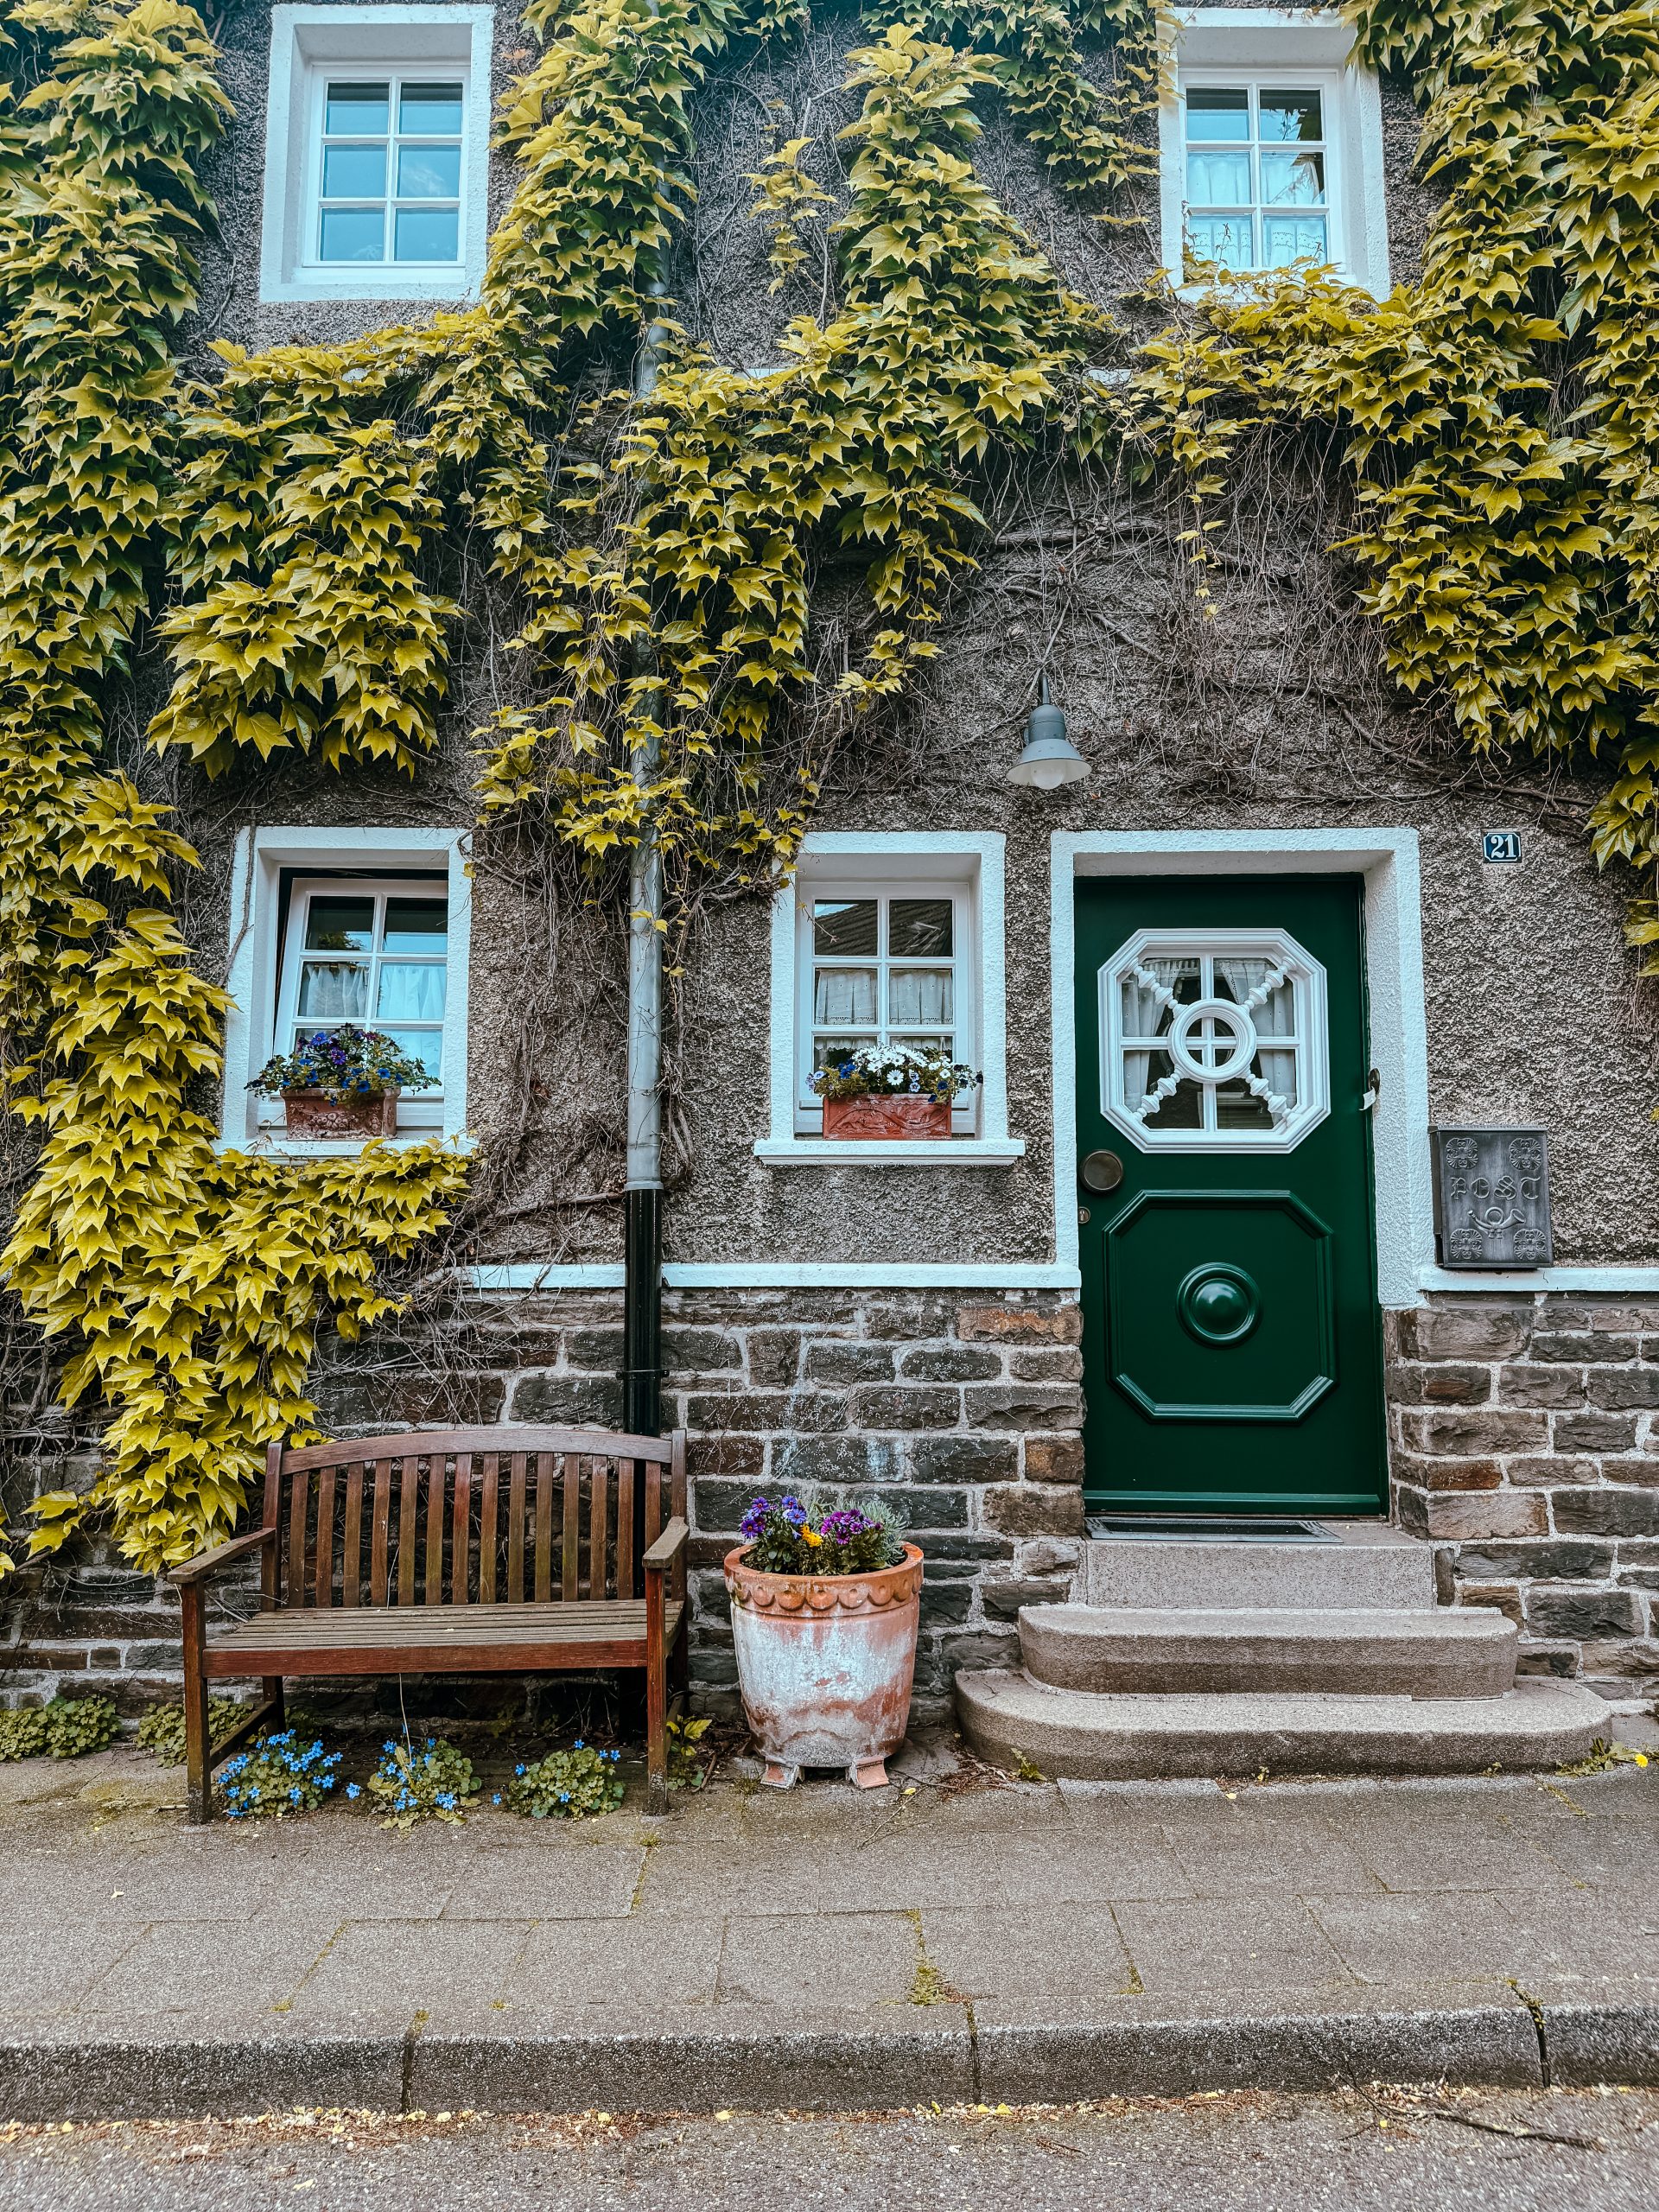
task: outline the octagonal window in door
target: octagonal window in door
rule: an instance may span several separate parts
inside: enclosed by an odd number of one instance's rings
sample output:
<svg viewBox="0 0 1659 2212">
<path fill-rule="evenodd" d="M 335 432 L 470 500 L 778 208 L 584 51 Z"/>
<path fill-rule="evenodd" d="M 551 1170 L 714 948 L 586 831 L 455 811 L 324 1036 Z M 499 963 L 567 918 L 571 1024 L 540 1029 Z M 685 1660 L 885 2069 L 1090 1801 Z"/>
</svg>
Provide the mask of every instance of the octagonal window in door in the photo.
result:
<svg viewBox="0 0 1659 2212">
<path fill-rule="evenodd" d="M 1324 968 L 1288 934 L 1281 931 L 1146 929 L 1136 932 L 1100 970 L 1103 1113 L 1144 1152 L 1285 1153 L 1293 1149 L 1329 1113 L 1330 1094 L 1325 976 Z"/>
</svg>

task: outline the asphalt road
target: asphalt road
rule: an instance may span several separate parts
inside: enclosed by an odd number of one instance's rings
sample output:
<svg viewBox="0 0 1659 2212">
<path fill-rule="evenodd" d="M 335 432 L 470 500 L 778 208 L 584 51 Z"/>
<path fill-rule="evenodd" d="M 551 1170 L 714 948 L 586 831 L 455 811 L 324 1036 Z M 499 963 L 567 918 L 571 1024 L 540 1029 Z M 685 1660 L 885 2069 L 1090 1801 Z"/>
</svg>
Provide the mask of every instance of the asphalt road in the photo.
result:
<svg viewBox="0 0 1659 2212">
<path fill-rule="evenodd" d="M 0 2212 L 237 2212 L 282 2206 L 313 2212 L 514 2212 L 710 2211 L 772 2202 L 808 2212 L 1659 2212 L 1659 2092 L 1502 2093 L 1370 2089 L 1319 2097 L 1249 2093 L 1067 2107 L 810 2118 L 746 2114 L 641 2123 L 604 2116 L 308 2113 L 225 2122 L 87 2123 L 70 2128 L 0 2125 Z"/>
</svg>

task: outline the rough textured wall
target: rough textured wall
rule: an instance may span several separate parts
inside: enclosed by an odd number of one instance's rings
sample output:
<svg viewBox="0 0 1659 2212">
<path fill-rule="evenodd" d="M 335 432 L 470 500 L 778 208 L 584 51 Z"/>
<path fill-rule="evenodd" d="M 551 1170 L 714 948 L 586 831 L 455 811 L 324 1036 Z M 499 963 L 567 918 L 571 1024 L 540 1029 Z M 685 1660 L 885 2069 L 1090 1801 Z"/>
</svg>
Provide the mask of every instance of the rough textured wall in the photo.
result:
<svg viewBox="0 0 1659 2212">
<path fill-rule="evenodd" d="M 1500 1607 L 1522 1628 L 1523 1669 L 1583 1676 L 1609 1696 L 1625 1696 L 1659 1680 L 1659 1300 L 1635 1301 L 1613 1296 L 1455 1296 L 1440 1293 L 1415 1310 L 1389 1316 L 1388 1367 L 1398 1519 L 1414 1533 L 1445 1541 L 1457 1602 Z"/>
</svg>

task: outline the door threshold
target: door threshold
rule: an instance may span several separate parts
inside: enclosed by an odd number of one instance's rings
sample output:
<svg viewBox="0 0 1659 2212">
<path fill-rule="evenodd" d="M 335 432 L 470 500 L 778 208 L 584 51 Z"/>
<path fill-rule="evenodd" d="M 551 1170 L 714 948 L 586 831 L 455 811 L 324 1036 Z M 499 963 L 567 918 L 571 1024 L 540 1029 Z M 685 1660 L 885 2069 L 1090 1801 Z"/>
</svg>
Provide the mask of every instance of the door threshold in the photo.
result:
<svg viewBox="0 0 1659 2212">
<path fill-rule="evenodd" d="M 1160 1514 L 1096 1513 L 1085 1516 L 1086 1535 L 1093 1541 L 1147 1540 L 1150 1541 L 1300 1542 L 1320 1544 L 1339 1544 L 1340 1536 L 1319 1521 L 1305 1518 Z"/>
</svg>

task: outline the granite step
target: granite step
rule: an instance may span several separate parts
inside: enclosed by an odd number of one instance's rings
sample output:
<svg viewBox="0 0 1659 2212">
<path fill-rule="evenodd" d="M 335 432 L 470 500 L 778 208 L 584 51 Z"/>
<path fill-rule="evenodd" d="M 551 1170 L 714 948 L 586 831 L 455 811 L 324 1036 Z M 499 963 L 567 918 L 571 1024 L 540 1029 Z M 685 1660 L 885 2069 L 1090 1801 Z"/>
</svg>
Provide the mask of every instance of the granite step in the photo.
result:
<svg viewBox="0 0 1659 2212">
<path fill-rule="evenodd" d="M 1089 1605 L 1154 1608 L 1399 1609 L 1434 1605 L 1433 1547 L 1382 1522 L 1322 1522 L 1331 1541 L 1118 1537 L 1090 1540 L 1084 1545 L 1074 1598 Z"/>
<path fill-rule="evenodd" d="M 1328 1691 L 1437 1698 L 1498 1698 L 1514 1685 L 1518 1630 L 1503 1614 L 1490 1608 L 1134 1607 L 1057 1604 L 1022 1608 L 1018 1624 L 1026 1671 L 1035 1680 L 1056 1688 L 1103 1693 L 1211 1694 Z"/>
<path fill-rule="evenodd" d="M 959 1673 L 956 1687 L 959 1718 L 969 1745 L 981 1759 L 1017 1771 L 1030 1764 L 1049 1778 L 1129 1780 L 1291 1773 L 1419 1775 L 1548 1769 L 1584 1757 L 1611 1726 L 1605 1702 L 1580 1684 L 1526 1676 L 1501 1697 L 1479 1698 L 1259 1692 L 1231 1695 L 1108 1694 L 1053 1687 L 1013 1669 Z"/>
</svg>

